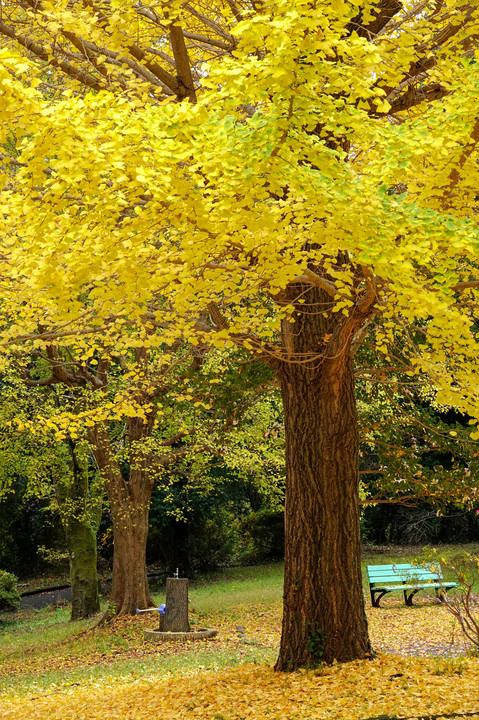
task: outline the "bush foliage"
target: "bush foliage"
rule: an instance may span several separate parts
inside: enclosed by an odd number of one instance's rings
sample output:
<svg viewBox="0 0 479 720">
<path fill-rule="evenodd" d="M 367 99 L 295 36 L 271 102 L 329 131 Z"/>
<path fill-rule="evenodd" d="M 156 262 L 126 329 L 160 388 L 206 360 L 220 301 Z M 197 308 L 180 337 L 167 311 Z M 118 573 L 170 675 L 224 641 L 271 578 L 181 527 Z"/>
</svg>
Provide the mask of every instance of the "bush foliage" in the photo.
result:
<svg viewBox="0 0 479 720">
<path fill-rule="evenodd" d="M 283 559 L 284 551 L 284 512 L 267 509 L 263 509 L 251 513 L 240 521 L 240 531 L 243 542 L 243 546 L 241 554 L 243 561 L 257 563 L 266 561 Z"/>
<path fill-rule="evenodd" d="M 21 598 L 17 586 L 17 577 L 11 573 L 1 570 L 0 571 L 0 610 L 17 610 L 19 607 Z"/>
</svg>

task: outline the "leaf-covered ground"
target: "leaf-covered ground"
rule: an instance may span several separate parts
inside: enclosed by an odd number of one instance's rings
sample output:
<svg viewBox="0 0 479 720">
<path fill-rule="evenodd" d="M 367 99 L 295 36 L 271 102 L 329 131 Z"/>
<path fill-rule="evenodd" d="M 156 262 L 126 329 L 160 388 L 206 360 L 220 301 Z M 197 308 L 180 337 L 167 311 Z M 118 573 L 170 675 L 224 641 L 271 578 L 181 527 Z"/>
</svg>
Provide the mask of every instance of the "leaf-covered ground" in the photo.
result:
<svg viewBox="0 0 479 720">
<path fill-rule="evenodd" d="M 204 718 L 208 720 L 251 720 L 345 718 L 408 718 L 426 716 L 479 717 L 479 659 L 465 655 L 467 649 L 457 628 L 445 609 L 432 600 L 423 599 L 415 608 L 405 608 L 398 599 L 388 598 L 384 608 L 369 610 L 370 631 L 375 648 L 381 653 L 376 660 L 287 675 L 274 674 L 271 666 L 277 650 L 280 631 L 280 603 L 236 606 L 226 611 L 192 612 L 192 620 L 203 626 L 217 627 L 218 638 L 200 643 L 156 644 L 143 640 L 144 629 L 155 625 L 152 615 L 125 619 L 110 627 L 88 629 L 79 635 L 35 645 L 35 636 L 26 640 L 23 654 L 16 643 L 4 646 L 0 680 L 3 691 L 0 701 L 0 717 L 13 720 L 55 718 L 102 719 L 117 718 Z M 237 630 L 242 626 L 246 632 L 244 638 Z"/>
<path fill-rule="evenodd" d="M 94 627 L 94 621 L 69 623 L 67 607 L 19 614 L 11 619 L 3 619 L 0 641 L 0 719 L 18 720 L 122 718 L 134 720 L 157 718 L 169 720 L 203 718 L 207 720 L 318 720 L 325 718 L 360 720 L 392 720 L 398 718 L 479 719 L 479 658 L 472 655 L 451 615 L 432 597 L 419 593 L 413 607 L 405 607 L 399 594 L 383 598 L 381 609 L 368 608 L 370 631 L 377 659 L 285 675 L 275 674 L 272 669 L 280 639 L 282 566 L 272 566 L 235 572 L 235 578 L 193 587 L 190 620 L 199 627 L 215 627 L 219 632 L 215 639 L 193 643 L 157 644 L 144 640 L 144 630 L 158 624 L 154 614 L 122 619 L 110 626 Z"/>
<path fill-rule="evenodd" d="M 50 718 L 54 720 L 69 718 L 144 720 L 152 718 L 222 720 L 307 720 L 333 718 L 340 720 L 435 717 L 469 717 L 479 720 L 478 665 L 476 660 L 464 660 L 460 663 L 383 655 L 374 661 L 360 662 L 313 671 L 279 675 L 266 665 L 248 664 L 220 671 L 200 671 L 181 677 L 144 678 L 129 682 L 107 683 L 92 683 L 82 687 L 65 687 L 46 694 L 34 694 L 26 698 L 3 699 L 2 716 L 5 720 Z"/>
</svg>

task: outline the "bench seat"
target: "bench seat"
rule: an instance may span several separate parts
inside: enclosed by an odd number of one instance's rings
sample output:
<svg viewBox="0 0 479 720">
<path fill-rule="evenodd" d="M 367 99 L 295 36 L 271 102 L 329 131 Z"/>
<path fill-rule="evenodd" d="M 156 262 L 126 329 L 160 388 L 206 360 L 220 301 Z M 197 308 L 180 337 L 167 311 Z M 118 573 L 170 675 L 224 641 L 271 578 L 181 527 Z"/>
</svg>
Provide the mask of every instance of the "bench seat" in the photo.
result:
<svg viewBox="0 0 479 720">
<path fill-rule="evenodd" d="M 441 569 L 436 565 L 423 568 L 412 564 L 400 563 L 391 565 L 373 565 L 367 567 L 371 598 L 373 607 L 379 607 L 380 599 L 387 593 L 400 591 L 404 593 L 405 605 L 412 605 L 414 595 L 422 589 L 435 589 L 438 599 L 442 601 L 447 590 L 456 587 L 458 583 L 450 582 L 444 582 Z"/>
</svg>

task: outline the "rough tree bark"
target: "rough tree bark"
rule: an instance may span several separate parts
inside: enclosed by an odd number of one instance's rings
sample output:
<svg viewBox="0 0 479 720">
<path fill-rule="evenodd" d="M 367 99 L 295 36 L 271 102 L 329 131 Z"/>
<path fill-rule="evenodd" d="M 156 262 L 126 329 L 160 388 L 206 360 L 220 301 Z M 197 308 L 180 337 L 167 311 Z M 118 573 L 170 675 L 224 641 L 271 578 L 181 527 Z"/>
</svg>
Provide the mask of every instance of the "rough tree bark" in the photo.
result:
<svg viewBox="0 0 479 720">
<path fill-rule="evenodd" d="M 59 484 L 58 491 L 58 499 L 62 514 L 62 520 L 65 531 L 67 549 L 69 557 L 72 598 L 71 620 L 84 619 L 96 614 L 100 611 L 97 568 L 97 532 L 101 515 L 101 497 L 92 498 L 88 474 L 88 466 L 86 460 L 78 456 L 78 449 L 73 441 L 69 440 L 68 445 L 71 462 L 72 476 L 70 481 Z"/>
<path fill-rule="evenodd" d="M 283 361 L 276 367 L 281 383 L 284 404 L 287 476 L 285 510 L 285 571 L 282 639 L 276 670 L 286 671 L 305 666 L 316 666 L 319 662 L 346 661 L 369 657 L 371 653 L 362 589 L 360 560 L 358 440 L 351 344 L 355 334 L 370 312 L 371 302 L 358 303 L 349 316 L 328 312 L 325 318 L 321 311 L 331 307 L 331 298 L 322 290 L 299 284 L 289 286 L 283 299 L 296 305 L 292 323 L 285 319 L 282 330 Z M 300 297 L 306 300 L 304 306 L 295 303 Z"/>
<path fill-rule="evenodd" d="M 112 583 L 110 602 L 111 613 L 116 615 L 133 614 L 137 608 L 144 609 L 154 605 L 149 589 L 146 567 L 146 546 L 148 531 L 149 508 L 153 484 L 141 477 L 143 473 L 131 470 L 128 482 L 121 479 L 116 474 L 107 480 L 108 485 L 114 536 L 114 549 Z"/>
<path fill-rule="evenodd" d="M 114 457 L 107 428 L 100 423 L 89 430 L 89 441 L 101 474 L 105 482 L 112 517 L 114 544 L 112 586 L 108 617 L 135 613 L 136 608 L 145 609 L 153 605 L 148 583 L 146 567 L 146 544 L 148 532 L 149 509 L 154 480 L 149 470 L 130 468 L 128 478 L 124 479 L 120 466 Z M 142 425 L 142 420 L 134 417 L 129 424 Z"/>
<path fill-rule="evenodd" d="M 66 522 L 65 527 L 67 547 L 70 561 L 70 579 L 72 590 L 72 597 L 71 620 L 88 618 L 100 612 L 100 606 L 98 590 L 96 537 L 96 531 L 88 521 L 82 521 L 72 518 Z"/>
</svg>

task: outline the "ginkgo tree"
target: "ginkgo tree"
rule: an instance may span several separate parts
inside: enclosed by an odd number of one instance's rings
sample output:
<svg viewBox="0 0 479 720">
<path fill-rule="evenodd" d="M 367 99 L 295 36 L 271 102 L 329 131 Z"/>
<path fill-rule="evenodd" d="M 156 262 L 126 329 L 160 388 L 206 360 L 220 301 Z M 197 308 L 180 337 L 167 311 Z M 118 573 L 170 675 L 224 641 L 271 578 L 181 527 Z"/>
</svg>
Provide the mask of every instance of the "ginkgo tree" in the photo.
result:
<svg viewBox="0 0 479 720">
<path fill-rule="evenodd" d="M 436 403 L 456 408 L 479 420 L 477 383 L 478 215 L 479 65 L 476 61 L 479 2 L 372 0 L 232 0 L 151 2 L 7 0 L 2 6 L 1 109 L 4 137 L 2 207 L 2 282 L 5 345 L 70 338 L 85 363 L 95 352 L 95 335 L 112 336 L 120 346 L 157 344 L 165 353 L 178 338 L 193 345 L 240 345 L 271 366 L 282 385 L 286 438 L 286 545 L 283 628 L 277 670 L 288 670 L 318 662 L 344 661 L 371 656 L 359 563 L 358 438 L 353 369 L 358 349 L 368 334 L 387 368 L 396 328 L 400 328 L 408 355 L 408 372 L 428 377 Z"/>
</svg>

